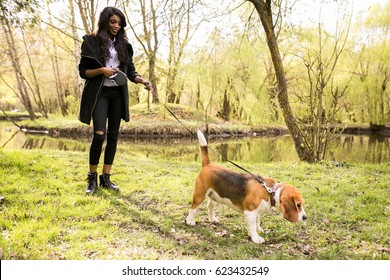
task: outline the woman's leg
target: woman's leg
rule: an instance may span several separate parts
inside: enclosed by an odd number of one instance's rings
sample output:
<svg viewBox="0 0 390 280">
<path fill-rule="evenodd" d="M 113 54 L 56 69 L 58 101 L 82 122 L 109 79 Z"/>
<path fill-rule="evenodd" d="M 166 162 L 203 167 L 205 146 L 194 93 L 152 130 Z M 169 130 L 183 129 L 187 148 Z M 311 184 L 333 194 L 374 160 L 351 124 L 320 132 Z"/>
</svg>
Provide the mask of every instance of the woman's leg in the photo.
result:
<svg viewBox="0 0 390 280">
<path fill-rule="evenodd" d="M 122 98 L 120 88 L 115 87 L 112 92 L 110 96 L 108 114 L 107 142 L 105 150 L 104 159 L 103 173 L 109 174 L 115 157 L 119 135 L 119 131 L 122 115 L 122 103 L 123 105 Z"/>
<path fill-rule="evenodd" d="M 89 160 L 90 168 L 90 172 L 96 172 L 99 162 L 102 150 L 103 144 L 105 140 L 106 128 L 109 104 L 109 100 L 105 97 L 105 92 L 103 92 L 97 103 L 93 113 L 93 126 L 94 132 L 90 148 Z"/>
<path fill-rule="evenodd" d="M 93 127 L 94 131 L 93 136 L 90 147 L 89 160 L 89 167 L 90 171 L 88 174 L 88 182 L 86 190 L 86 194 L 91 194 L 96 192 L 97 186 L 97 170 L 102 149 L 103 144 L 105 139 L 106 123 L 108 108 L 108 100 L 106 99 L 103 91 L 96 105 L 95 109 L 93 113 Z"/>
<path fill-rule="evenodd" d="M 113 162 L 115 157 L 117 146 L 118 139 L 119 135 L 119 131 L 122 115 L 122 104 L 123 106 L 121 88 L 116 87 L 111 89 L 110 98 L 109 97 L 108 116 L 107 141 L 104 156 L 103 174 L 100 177 L 100 183 L 103 187 L 116 190 L 120 190 L 118 186 L 110 181 L 110 174 Z"/>
</svg>

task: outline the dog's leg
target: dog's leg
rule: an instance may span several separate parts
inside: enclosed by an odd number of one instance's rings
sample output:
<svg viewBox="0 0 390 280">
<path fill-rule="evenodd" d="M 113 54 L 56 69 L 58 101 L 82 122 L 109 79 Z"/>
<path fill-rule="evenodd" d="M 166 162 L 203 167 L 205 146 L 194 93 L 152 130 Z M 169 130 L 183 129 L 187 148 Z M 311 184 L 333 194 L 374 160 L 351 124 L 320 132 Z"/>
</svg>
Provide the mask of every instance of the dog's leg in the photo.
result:
<svg viewBox="0 0 390 280">
<path fill-rule="evenodd" d="M 261 222 L 260 218 L 260 214 L 257 214 L 257 221 L 256 222 L 257 226 L 257 230 L 263 233 L 264 233 L 264 231 L 261 226 L 260 222 Z"/>
<path fill-rule="evenodd" d="M 186 224 L 189 225 L 194 226 L 196 224 L 195 220 L 195 216 L 197 209 L 198 208 L 192 209 L 190 207 L 189 213 L 186 219 Z"/>
<path fill-rule="evenodd" d="M 198 191 L 196 190 L 200 188 L 197 188 L 195 186 L 195 190 L 193 196 L 193 201 L 191 206 L 189 210 L 189 213 L 186 219 L 186 224 L 188 225 L 192 225 L 192 226 L 196 224 L 195 219 L 195 215 L 198 209 L 204 200 L 206 196 L 206 193 L 203 191 Z M 197 182 L 195 183 L 198 183 L 198 179 Z"/>
<path fill-rule="evenodd" d="M 247 227 L 248 233 L 254 243 L 260 244 L 264 242 L 265 241 L 262 237 L 258 235 L 257 230 L 257 218 L 258 214 L 257 211 L 244 211 L 245 218 Z"/>
<path fill-rule="evenodd" d="M 192 205 L 189 210 L 189 213 L 186 219 L 186 224 L 189 225 L 194 226 L 196 224 L 195 219 L 195 215 L 198 210 L 200 206 L 203 201 L 203 200 L 198 203 L 194 202 L 196 201 L 195 198 L 192 204 Z"/>
<path fill-rule="evenodd" d="M 210 223 L 218 223 L 219 221 L 217 217 L 215 215 L 215 210 L 218 205 L 218 202 L 210 198 L 208 204 L 208 209 L 209 219 Z"/>
</svg>

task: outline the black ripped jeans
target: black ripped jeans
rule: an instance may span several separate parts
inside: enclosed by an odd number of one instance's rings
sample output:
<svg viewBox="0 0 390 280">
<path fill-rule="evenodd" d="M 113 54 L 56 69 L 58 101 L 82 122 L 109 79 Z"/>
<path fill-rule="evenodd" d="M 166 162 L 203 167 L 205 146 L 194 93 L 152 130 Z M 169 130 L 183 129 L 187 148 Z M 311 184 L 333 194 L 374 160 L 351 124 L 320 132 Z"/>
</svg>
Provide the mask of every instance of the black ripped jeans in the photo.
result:
<svg viewBox="0 0 390 280">
<path fill-rule="evenodd" d="M 104 164 L 108 165 L 112 165 L 114 160 L 119 135 L 119 131 L 122 115 L 123 104 L 121 87 L 117 86 L 113 87 L 104 87 L 100 95 L 93 113 L 93 126 L 94 132 L 92 142 L 90 147 L 89 164 L 92 165 L 98 165 L 103 145 L 107 134 L 107 141 L 104 156 Z M 97 134 L 98 130 L 104 133 L 102 134 Z M 108 127 L 107 124 L 107 118 L 108 120 Z"/>
</svg>

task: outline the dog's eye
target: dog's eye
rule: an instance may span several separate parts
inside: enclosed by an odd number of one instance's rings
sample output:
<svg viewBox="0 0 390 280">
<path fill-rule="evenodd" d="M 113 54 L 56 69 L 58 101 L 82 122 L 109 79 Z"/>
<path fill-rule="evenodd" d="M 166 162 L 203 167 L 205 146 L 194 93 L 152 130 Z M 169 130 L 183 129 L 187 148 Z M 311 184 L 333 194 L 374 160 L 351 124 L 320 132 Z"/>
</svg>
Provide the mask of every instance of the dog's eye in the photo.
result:
<svg viewBox="0 0 390 280">
<path fill-rule="evenodd" d="M 297 205 L 298 210 L 299 209 L 301 208 L 301 204 L 299 202 Z"/>
</svg>

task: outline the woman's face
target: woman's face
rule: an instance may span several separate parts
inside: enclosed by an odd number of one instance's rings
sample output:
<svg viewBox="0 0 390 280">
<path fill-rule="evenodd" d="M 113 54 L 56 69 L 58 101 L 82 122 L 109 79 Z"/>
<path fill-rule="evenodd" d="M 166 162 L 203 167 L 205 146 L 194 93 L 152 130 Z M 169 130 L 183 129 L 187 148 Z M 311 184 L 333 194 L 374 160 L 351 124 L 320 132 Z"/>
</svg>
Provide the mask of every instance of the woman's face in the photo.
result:
<svg viewBox="0 0 390 280">
<path fill-rule="evenodd" d="M 119 16 L 115 15 L 112 15 L 109 19 L 109 27 L 108 34 L 112 36 L 112 38 L 116 35 L 121 28 L 121 22 Z"/>
</svg>

